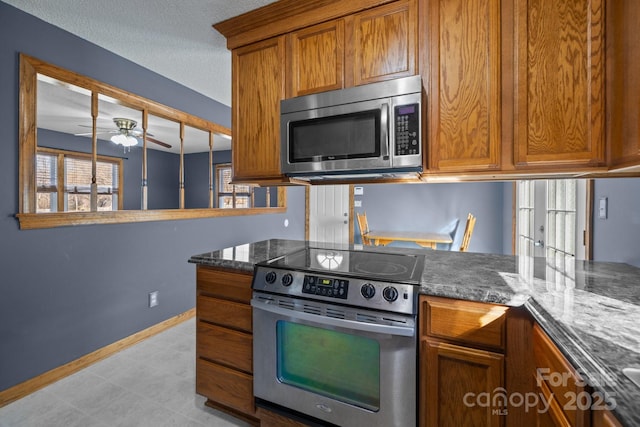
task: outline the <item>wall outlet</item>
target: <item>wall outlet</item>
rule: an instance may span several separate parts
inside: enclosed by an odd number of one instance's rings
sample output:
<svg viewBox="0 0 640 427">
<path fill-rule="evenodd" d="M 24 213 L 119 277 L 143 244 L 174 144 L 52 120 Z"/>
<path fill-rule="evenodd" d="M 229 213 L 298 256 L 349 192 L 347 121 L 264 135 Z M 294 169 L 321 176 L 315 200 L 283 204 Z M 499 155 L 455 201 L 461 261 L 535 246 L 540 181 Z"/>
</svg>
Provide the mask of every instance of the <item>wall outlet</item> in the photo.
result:
<svg viewBox="0 0 640 427">
<path fill-rule="evenodd" d="M 157 306 L 159 304 L 158 297 L 158 291 L 154 291 L 154 292 L 149 293 L 148 298 L 148 303 L 150 308 L 153 307 Z"/>
</svg>

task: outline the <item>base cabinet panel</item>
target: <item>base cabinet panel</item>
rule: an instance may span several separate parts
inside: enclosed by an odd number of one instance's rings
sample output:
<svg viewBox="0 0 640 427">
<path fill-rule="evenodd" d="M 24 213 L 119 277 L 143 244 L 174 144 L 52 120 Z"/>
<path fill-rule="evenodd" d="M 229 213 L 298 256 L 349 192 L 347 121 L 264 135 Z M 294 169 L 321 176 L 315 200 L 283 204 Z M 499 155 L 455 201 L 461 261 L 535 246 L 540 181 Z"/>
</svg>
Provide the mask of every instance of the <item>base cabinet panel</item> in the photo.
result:
<svg viewBox="0 0 640 427">
<path fill-rule="evenodd" d="M 252 375 L 246 374 L 199 358 L 196 363 L 196 392 L 215 402 L 249 415 L 255 414 L 255 410 L 253 394 L 253 379 Z"/>
<path fill-rule="evenodd" d="M 252 274 L 219 269 L 198 265 L 196 275 L 196 392 L 208 398 L 207 405 L 227 412 L 250 423 L 257 423 L 253 393 L 253 341 L 250 306 Z"/>
<path fill-rule="evenodd" d="M 197 352 L 199 356 L 247 373 L 252 373 L 252 346 L 253 340 L 251 335 L 200 322 L 197 328 L 198 339 L 197 346 Z"/>
<path fill-rule="evenodd" d="M 426 371 L 425 382 L 422 386 L 421 408 L 424 408 L 421 420 L 423 426 L 443 427 L 450 426 L 502 426 L 502 412 L 505 406 L 500 399 L 495 399 L 496 391 L 503 385 L 503 376 L 504 356 L 500 354 L 458 346 L 434 340 L 426 339 L 421 342 L 422 360 L 422 368 Z M 491 402 L 487 405 L 486 396 L 495 401 L 496 405 Z"/>
<path fill-rule="evenodd" d="M 508 308 L 500 305 L 435 297 L 421 296 L 419 301 L 420 337 L 419 362 L 419 426 L 424 427 L 469 426 L 503 426 L 507 415 L 507 394 L 505 388 L 505 337 Z"/>
</svg>

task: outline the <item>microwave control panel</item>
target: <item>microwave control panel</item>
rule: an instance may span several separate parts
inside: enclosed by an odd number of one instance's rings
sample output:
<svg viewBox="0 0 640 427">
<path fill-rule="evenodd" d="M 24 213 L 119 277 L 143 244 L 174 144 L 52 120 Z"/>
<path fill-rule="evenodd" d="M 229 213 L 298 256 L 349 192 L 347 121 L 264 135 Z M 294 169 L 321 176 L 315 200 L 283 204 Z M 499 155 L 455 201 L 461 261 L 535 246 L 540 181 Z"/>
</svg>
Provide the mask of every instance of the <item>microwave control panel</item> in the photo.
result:
<svg viewBox="0 0 640 427">
<path fill-rule="evenodd" d="M 398 156 L 420 154 L 420 139 L 419 134 L 420 130 L 419 105 L 417 104 L 395 106 L 395 155 Z"/>
</svg>

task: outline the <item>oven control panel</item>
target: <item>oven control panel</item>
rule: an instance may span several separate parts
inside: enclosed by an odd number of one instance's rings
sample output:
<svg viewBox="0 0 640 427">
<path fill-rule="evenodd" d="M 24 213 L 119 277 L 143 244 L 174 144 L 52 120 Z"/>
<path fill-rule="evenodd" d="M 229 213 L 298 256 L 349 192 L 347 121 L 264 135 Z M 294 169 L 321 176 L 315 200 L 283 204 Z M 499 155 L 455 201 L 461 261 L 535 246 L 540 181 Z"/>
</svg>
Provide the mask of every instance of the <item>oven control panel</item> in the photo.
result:
<svg viewBox="0 0 640 427">
<path fill-rule="evenodd" d="M 313 275 L 305 275 L 302 288 L 302 293 L 325 296 L 334 298 L 347 299 L 349 283 L 349 281 L 345 279 L 315 276 Z"/>
<path fill-rule="evenodd" d="M 322 274 L 315 274 L 309 271 L 300 271 L 263 266 L 256 266 L 252 287 L 254 291 L 266 292 L 276 294 L 301 297 L 318 300 L 331 301 L 342 304 L 408 314 L 414 314 L 416 310 L 416 302 L 417 290 L 415 285 L 363 279 L 349 276 Z"/>
</svg>

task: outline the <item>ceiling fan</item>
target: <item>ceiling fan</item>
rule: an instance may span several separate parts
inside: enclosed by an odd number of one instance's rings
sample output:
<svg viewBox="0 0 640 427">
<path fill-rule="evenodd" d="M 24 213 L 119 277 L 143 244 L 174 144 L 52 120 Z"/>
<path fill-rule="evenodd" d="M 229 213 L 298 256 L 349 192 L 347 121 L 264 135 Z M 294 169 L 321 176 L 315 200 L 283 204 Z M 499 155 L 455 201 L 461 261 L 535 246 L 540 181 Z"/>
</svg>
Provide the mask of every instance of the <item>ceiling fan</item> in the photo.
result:
<svg viewBox="0 0 640 427">
<path fill-rule="evenodd" d="M 143 130 L 136 129 L 137 123 L 135 120 L 124 118 L 113 118 L 113 122 L 114 122 L 118 130 L 107 130 L 97 133 L 99 134 L 104 133 L 115 134 L 109 139 L 113 142 L 126 148 L 137 145 L 143 134 Z M 170 149 L 171 145 L 162 141 L 155 139 L 152 134 L 147 133 L 146 137 L 147 141 L 164 147 Z M 92 135 L 92 133 L 79 133 L 74 136 L 85 136 Z"/>
</svg>

